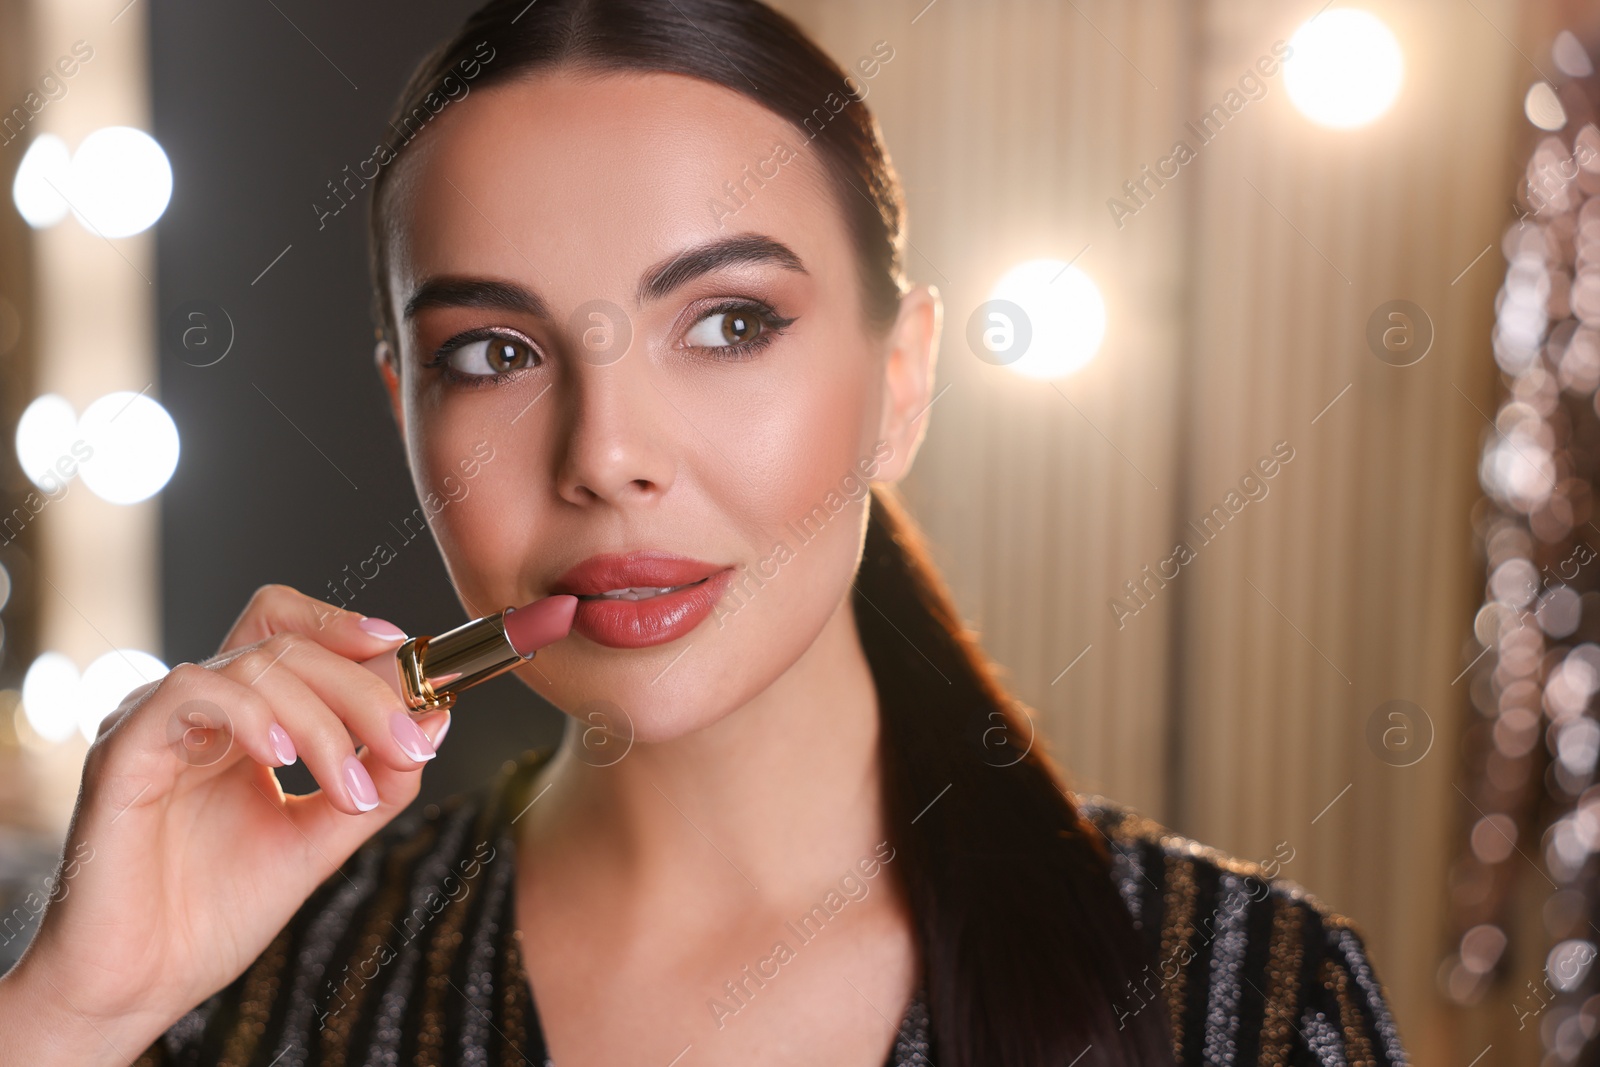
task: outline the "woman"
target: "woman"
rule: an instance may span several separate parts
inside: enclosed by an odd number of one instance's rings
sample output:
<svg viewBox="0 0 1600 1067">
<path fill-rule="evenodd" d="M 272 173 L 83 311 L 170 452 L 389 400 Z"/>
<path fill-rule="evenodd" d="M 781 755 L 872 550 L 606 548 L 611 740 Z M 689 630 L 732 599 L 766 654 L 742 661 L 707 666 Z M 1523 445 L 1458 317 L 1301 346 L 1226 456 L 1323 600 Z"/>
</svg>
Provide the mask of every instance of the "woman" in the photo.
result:
<svg viewBox="0 0 1600 1067">
<path fill-rule="evenodd" d="M 449 725 L 447 710 L 409 719 L 359 662 L 396 646 L 399 630 L 274 586 L 256 595 L 214 658 L 131 693 L 90 751 L 70 842 L 93 847 L 0 994 L 0 1017 L 34 1062 L 172 1063 L 897 1064 L 1403 1063 L 1379 984 L 1350 925 L 1268 871 L 1198 847 L 1125 810 L 1068 793 L 961 621 L 890 488 L 907 473 L 926 425 L 942 311 L 937 292 L 903 278 L 904 205 L 876 126 L 848 77 L 786 19 L 754 0 L 515 0 L 489 3 L 424 61 L 403 93 L 370 191 L 379 368 L 421 496 L 488 446 L 470 494 L 433 515 L 433 533 L 469 613 L 562 592 L 581 595 L 576 626 L 517 674 L 572 718 L 557 751 L 529 753 L 483 790 L 392 825 Z M 169 727 L 195 699 L 224 709 L 237 744 L 205 768 L 173 759 Z M 323 789 L 286 799 L 269 769 L 302 757 Z"/>
</svg>

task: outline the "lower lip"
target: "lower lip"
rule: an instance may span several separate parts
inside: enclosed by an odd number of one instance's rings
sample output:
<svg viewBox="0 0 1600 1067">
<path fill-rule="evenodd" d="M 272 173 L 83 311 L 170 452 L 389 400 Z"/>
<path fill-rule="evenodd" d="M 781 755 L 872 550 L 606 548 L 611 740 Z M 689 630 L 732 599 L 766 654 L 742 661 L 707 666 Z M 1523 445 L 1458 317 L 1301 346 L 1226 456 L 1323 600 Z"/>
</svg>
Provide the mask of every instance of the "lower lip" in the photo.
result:
<svg viewBox="0 0 1600 1067">
<path fill-rule="evenodd" d="M 572 630 L 598 644 L 616 648 L 644 648 L 666 643 L 687 634 L 704 621 L 720 600 L 734 574 L 731 568 L 718 572 L 700 583 L 676 591 L 639 600 L 613 599 L 579 599 Z"/>
</svg>

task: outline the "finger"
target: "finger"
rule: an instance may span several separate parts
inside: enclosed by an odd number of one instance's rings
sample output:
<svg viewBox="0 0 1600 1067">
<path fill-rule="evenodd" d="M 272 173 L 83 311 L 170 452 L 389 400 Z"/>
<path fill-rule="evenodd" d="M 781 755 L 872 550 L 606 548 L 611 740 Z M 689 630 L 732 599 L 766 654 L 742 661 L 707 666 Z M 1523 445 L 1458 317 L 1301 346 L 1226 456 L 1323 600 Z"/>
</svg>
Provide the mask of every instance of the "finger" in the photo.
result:
<svg viewBox="0 0 1600 1067">
<path fill-rule="evenodd" d="M 261 695 L 271 707 L 273 716 L 287 733 L 297 753 L 331 805 L 347 815 L 357 815 L 376 808 L 380 800 L 366 767 L 357 759 L 352 734 L 342 718 L 290 667 L 282 662 L 289 657 L 288 644 L 280 636 L 246 649 L 214 669 Z M 296 637 L 297 642 L 309 644 L 308 638 Z"/>
<path fill-rule="evenodd" d="M 320 601 L 285 585 L 271 584 L 258 589 L 232 627 L 219 648 L 219 655 L 253 644 L 279 633 L 294 632 L 310 636 L 319 643 L 350 659 L 362 660 L 397 646 L 407 636 L 400 628 L 385 620 L 372 618 Z"/>
<path fill-rule="evenodd" d="M 134 707 L 140 703 L 140 698 L 160 684 L 161 678 L 155 681 L 145 683 L 128 692 L 119 703 L 118 707 L 101 719 L 96 732 L 96 739 L 104 734 Z"/>
<path fill-rule="evenodd" d="M 363 757 L 382 798 L 387 802 L 390 797 L 400 798 L 400 807 L 410 802 L 420 784 L 420 765 L 410 769 L 397 767 L 371 758 L 370 752 Z M 448 708 L 435 710 L 413 716 L 411 720 L 431 748 L 436 752 L 451 724 L 451 713 Z"/>
<path fill-rule="evenodd" d="M 91 749 L 98 750 L 97 762 L 112 773 L 138 775 L 150 781 L 170 782 L 173 776 L 190 768 L 223 768 L 246 756 L 270 768 L 294 762 L 291 745 L 285 754 L 281 742 L 288 739 L 264 695 L 217 672 L 192 663 L 180 663 L 158 682 L 134 690 L 112 716 Z"/>
<path fill-rule="evenodd" d="M 413 770 L 436 755 L 426 735 L 417 728 L 412 716 L 387 683 L 368 670 L 303 635 L 286 631 L 223 660 L 238 679 L 252 685 L 259 674 L 288 671 L 297 676 L 381 761 L 398 770 Z M 238 660 L 249 656 L 250 666 L 239 667 Z"/>
<path fill-rule="evenodd" d="M 361 758 L 368 770 L 380 797 L 380 806 L 358 819 L 351 819 L 320 798 L 322 794 L 288 798 L 286 809 L 290 818 L 303 833 L 331 855 L 349 854 L 374 832 L 375 825 L 381 825 L 394 817 L 415 799 L 421 789 L 421 770 L 397 770 L 373 758 L 370 751 Z M 415 721 L 436 748 L 442 743 L 451 721 L 449 709 L 440 709 L 419 715 Z"/>
</svg>

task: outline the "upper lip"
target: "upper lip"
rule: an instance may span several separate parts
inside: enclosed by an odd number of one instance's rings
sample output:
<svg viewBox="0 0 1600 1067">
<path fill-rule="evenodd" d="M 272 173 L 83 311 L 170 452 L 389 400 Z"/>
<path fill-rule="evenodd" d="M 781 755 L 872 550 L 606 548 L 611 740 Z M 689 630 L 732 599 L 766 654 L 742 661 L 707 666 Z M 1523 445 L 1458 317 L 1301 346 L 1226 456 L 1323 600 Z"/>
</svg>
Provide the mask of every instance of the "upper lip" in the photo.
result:
<svg viewBox="0 0 1600 1067">
<path fill-rule="evenodd" d="M 663 588 L 695 583 L 726 568 L 720 565 L 664 552 L 641 551 L 627 553 L 603 554 L 590 557 L 572 567 L 552 584 L 550 593 L 589 596 L 632 587 L 647 588 Z"/>
</svg>

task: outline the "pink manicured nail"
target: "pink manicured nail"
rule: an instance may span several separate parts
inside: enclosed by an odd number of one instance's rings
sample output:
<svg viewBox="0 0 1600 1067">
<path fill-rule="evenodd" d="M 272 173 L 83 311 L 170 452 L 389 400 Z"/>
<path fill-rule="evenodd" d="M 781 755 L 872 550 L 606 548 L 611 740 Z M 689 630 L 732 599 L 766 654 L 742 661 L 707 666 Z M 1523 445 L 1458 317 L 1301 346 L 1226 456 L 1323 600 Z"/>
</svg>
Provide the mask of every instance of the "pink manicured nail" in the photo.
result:
<svg viewBox="0 0 1600 1067">
<path fill-rule="evenodd" d="M 433 744 L 425 733 L 406 712 L 397 710 L 390 713 L 391 731 L 401 749 L 414 761 L 421 762 L 433 759 L 436 755 Z"/>
<path fill-rule="evenodd" d="M 390 640 L 405 639 L 407 636 L 404 631 L 387 621 L 375 618 L 363 618 L 359 623 L 360 628 L 370 634 L 383 639 Z"/>
<path fill-rule="evenodd" d="M 436 750 L 442 743 L 451 725 L 453 718 L 447 714 L 438 730 L 437 736 L 433 740 L 433 745 Z"/>
<path fill-rule="evenodd" d="M 379 799 L 375 786 L 368 772 L 359 760 L 353 755 L 345 758 L 342 766 L 344 781 L 350 798 L 357 808 L 364 812 L 378 807 Z"/>
<path fill-rule="evenodd" d="M 286 766 L 294 764 L 298 758 L 297 751 L 289 735 L 277 724 L 273 723 L 269 726 L 268 735 L 269 744 L 281 765 Z"/>
</svg>

